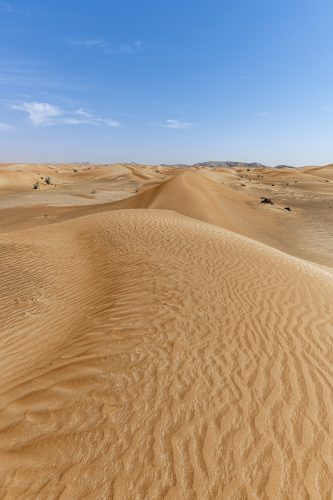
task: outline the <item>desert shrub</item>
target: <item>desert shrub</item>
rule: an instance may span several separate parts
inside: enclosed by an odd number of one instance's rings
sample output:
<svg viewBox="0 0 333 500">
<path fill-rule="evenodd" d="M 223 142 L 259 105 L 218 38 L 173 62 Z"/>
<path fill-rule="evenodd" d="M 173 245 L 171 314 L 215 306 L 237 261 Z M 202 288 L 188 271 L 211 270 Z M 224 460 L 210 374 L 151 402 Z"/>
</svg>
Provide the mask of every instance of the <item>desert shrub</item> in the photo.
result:
<svg viewBox="0 0 333 500">
<path fill-rule="evenodd" d="M 45 182 L 47 185 L 51 185 L 52 183 L 52 181 L 50 177 L 49 176 L 45 178 Z"/>
<path fill-rule="evenodd" d="M 36 181 L 33 185 L 33 189 L 37 190 L 38 188 L 39 190 L 39 181 Z"/>
<path fill-rule="evenodd" d="M 261 203 L 266 204 L 274 205 L 274 202 L 270 199 L 265 197 L 261 197 Z"/>
</svg>

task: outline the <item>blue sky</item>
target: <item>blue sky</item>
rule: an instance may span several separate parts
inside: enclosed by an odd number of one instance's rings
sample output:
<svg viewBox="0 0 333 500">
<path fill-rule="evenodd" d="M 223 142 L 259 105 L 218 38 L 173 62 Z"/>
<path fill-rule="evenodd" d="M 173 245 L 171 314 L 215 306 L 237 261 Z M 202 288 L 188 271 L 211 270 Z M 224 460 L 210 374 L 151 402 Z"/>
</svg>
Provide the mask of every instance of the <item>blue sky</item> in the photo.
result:
<svg viewBox="0 0 333 500">
<path fill-rule="evenodd" d="M 0 161 L 34 161 L 39 162 L 76 161 L 107 162 L 120 161 L 152 163 L 195 162 L 209 160 L 259 161 L 268 164 L 322 164 L 333 162 L 333 0 L 130 0 L 115 1 L 15 0 L 6 2 L 0 1 Z"/>
</svg>

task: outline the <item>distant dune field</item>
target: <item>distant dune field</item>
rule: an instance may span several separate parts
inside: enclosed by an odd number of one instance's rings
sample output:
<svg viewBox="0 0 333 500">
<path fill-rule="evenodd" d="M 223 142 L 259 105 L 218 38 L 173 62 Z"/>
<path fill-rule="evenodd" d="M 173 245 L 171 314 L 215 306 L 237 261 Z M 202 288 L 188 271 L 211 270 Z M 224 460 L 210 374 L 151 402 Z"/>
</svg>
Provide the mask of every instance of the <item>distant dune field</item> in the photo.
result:
<svg viewBox="0 0 333 500">
<path fill-rule="evenodd" d="M 0 347 L 1 359 L 0 424 L 0 498 L 9 499 L 265 499 L 330 499 L 333 491 L 333 166 L 271 169 L 259 166 L 201 166 L 187 167 L 123 165 L 30 165 L 0 164 Z"/>
</svg>

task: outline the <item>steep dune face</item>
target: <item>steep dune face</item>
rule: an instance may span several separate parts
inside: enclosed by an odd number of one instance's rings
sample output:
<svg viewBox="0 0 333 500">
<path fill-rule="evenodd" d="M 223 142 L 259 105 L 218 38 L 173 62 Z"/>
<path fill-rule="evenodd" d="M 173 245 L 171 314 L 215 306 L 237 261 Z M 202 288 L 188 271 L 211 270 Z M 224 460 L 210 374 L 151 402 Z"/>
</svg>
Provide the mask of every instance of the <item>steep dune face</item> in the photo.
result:
<svg viewBox="0 0 333 500">
<path fill-rule="evenodd" d="M 260 228 L 263 233 L 263 227 L 275 225 L 271 217 L 269 223 L 264 215 L 253 209 L 254 199 L 245 193 L 240 192 L 225 185 L 219 184 L 197 172 L 185 171 L 158 185 L 147 189 L 130 198 L 113 203 L 110 207 L 111 209 L 128 208 L 140 208 L 173 210 L 181 214 L 231 230 L 252 237 L 256 228 Z"/>
<path fill-rule="evenodd" d="M 308 167 L 301 169 L 279 168 L 181 168 L 115 164 L 99 166 L 95 165 L 44 165 L 0 164 L 0 233 L 31 227 L 40 227 L 72 218 L 100 212 L 130 208 L 149 208 L 154 207 L 173 210 L 234 231 L 290 254 L 318 264 L 333 269 L 333 231 L 332 204 L 333 184 L 330 180 L 316 175 L 325 170 L 324 174 L 329 175 L 333 167 Z M 272 199 L 275 206 L 259 204 L 262 196 Z M 45 185 L 45 175 L 52 176 L 52 185 Z M 40 180 L 40 189 L 32 190 L 32 183 Z M 286 212 L 285 207 L 289 207 L 292 211 Z M 307 174 L 306 169 L 312 170 Z"/>
<path fill-rule="evenodd" d="M 237 213 L 241 212 L 245 205 L 251 201 L 251 198 L 228 187 L 220 185 L 206 178 L 199 174 L 188 171 L 177 175 L 161 184 L 145 190 L 126 202 L 129 208 L 156 208 L 176 211 L 185 215 L 217 225 L 230 224 L 233 218 L 237 218 Z"/>
<path fill-rule="evenodd" d="M 91 215 L 44 227 L 42 232 L 33 229 L 2 235 L 0 244 L 1 364 L 0 492 L 4 498 L 119 498 L 123 499 L 300 498 L 329 498 L 332 487 L 332 396 L 333 284 L 330 276 L 306 263 L 214 225 L 170 211 L 153 208 L 149 210 L 121 210 Z M 141 195 L 149 206 L 164 203 L 168 185 Z M 200 199 L 209 218 L 215 200 Z M 198 186 L 187 176 L 174 181 L 188 182 L 194 191 Z"/>
</svg>

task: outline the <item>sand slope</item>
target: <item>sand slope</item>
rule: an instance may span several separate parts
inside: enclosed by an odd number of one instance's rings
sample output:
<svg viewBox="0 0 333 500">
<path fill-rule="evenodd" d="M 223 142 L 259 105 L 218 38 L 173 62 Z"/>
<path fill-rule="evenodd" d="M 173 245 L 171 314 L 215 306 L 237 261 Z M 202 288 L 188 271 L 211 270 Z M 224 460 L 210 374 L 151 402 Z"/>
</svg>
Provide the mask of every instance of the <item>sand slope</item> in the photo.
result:
<svg viewBox="0 0 333 500">
<path fill-rule="evenodd" d="M 76 217 L 111 210 L 154 207 L 173 210 L 232 230 L 285 252 L 333 270 L 333 183 L 329 178 L 333 171 L 333 166 L 292 169 L 203 167 L 184 168 L 161 166 L 146 166 L 130 164 L 92 165 L 66 165 L 0 164 L 0 233 L 31 227 L 40 227 Z M 261 205 L 260 200 L 262 196 L 272 199 L 275 206 Z M 52 185 L 45 185 L 45 175 L 52 177 Z M 40 180 L 40 189 L 32 190 L 35 180 Z M 286 212 L 285 207 L 289 207 L 292 212 Z M 319 177 L 324 173 L 327 178 Z"/>
<path fill-rule="evenodd" d="M 332 164 L 321 167 L 303 167 L 302 170 L 303 171 L 307 174 L 320 177 L 329 180 L 333 181 L 333 164 Z"/>
<path fill-rule="evenodd" d="M 191 207 L 191 217 L 161 208 L 171 184 L 139 195 L 152 209 L 106 211 L 33 229 L 1 234 L 0 255 L 1 370 L 0 489 L 2 498 L 139 499 L 329 498 L 332 490 L 332 395 L 333 285 L 331 276 L 307 263 L 215 225 L 194 219 L 196 207 Z M 217 202 L 214 194 L 208 201 L 204 192 L 198 204 L 203 205 L 208 221 Z M 175 179 L 177 189 L 179 183 L 190 183 L 196 193 L 196 179 L 187 176 Z M 240 195 L 240 211 L 248 199 Z M 227 222 L 231 213 L 221 212 Z"/>
<path fill-rule="evenodd" d="M 246 194 L 235 190 L 225 185 L 220 185 L 213 181 L 196 172 L 189 171 L 185 171 L 158 185 L 147 189 L 129 199 L 121 201 L 113 205 L 116 207 L 137 208 L 154 208 L 177 211 L 177 212 L 203 221 L 222 226 L 229 229 L 235 229 L 239 230 L 242 220 L 245 216 L 249 219 L 252 217 L 256 217 L 256 213 L 251 209 L 250 202 L 254 200 Z"/>
</svg>

